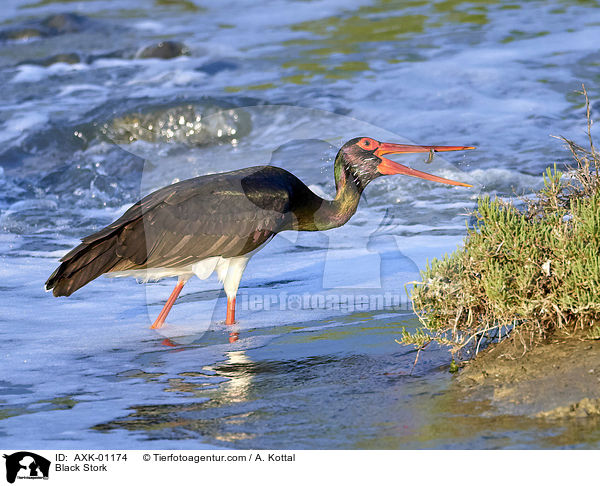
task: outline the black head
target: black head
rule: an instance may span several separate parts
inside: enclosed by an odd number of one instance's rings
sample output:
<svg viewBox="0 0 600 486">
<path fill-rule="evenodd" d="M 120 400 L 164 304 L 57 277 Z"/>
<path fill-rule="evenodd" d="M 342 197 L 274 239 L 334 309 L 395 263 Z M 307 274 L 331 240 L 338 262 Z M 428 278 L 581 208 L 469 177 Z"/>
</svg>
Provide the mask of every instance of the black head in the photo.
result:
<svg viewBox="0 0 600 486">
<path fill-rule="evenodd" d="M 367 137 L 358 137 L 347 142 L 342 146 L 337 155 L 335 165 L 335 172 L 336 184 L 353 181 L 361 191 L 365 188 L 367 184 L 382 174 L 378 170 L 378 165 L 382 162 L 375 152 L 379 146 L 379 142 Z"/>
<path fill-rule="evenodd" d="M 378 177 L 384 175 L 401 174 L 408 175 L 446 184 L 471 187 L 470 185 L 446 179 L 415 170 L 387 159 L 383 155 L 389 154 L 450 151 L 473 149 L 475 147 L 459 146 L 424 146 L 388 143 L 380 142 L 368 137 L 358 137 L 346 142 L 338 152 L 335 163 L 335 173 L 336 185 L 344 184 L 353 181 L 361 192 L 367 184 Z"/>
</svg>

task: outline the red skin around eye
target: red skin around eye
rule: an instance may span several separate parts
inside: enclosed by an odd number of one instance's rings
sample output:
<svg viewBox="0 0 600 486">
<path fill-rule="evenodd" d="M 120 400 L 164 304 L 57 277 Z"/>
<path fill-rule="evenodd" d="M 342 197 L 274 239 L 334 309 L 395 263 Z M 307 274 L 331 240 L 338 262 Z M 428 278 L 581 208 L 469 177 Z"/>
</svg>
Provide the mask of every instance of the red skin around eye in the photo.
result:
<svg viewBox="0 0 600 486">
<path fill-rule="evenodd" d="M 367 150 L 371 150 L 375 149 L 379 146 L 379 142 L 375 140 L 368 138 L 364 138 L 359 141 L 357 145 L 363 149 Z"/>
</svg>

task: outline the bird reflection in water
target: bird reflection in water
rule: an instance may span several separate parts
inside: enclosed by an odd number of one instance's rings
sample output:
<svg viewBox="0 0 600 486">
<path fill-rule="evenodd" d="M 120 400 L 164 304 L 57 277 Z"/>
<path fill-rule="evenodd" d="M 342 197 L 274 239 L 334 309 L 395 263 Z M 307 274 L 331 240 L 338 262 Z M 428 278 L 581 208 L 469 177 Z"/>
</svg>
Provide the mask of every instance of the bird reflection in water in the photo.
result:
<svg viewBox="0 0 600 486">
<path fill-rule="evenodd" d="M 224 363 L 220 363 L 218 367 L 225 369 L 215 370 L 218 374 L 229 379 L 229 381 L 223 384 L 220 390 L 219 399 L 222 402 L 235 403 L 243 402 L 248 399 L 252 383 L 253 373 L 248 372 L 248 368 L 255 364 L 247 355 L 245 351 L 232 351 L 227 353 L 227 361 Z"/>
<path fill-rule="evenodd" d="M 228 338 L 228 342 L 233 344 L 239 340 L 240 336 L 240 332 L 236 325 L 227 325 L 228 331 L 229 331 Z M 174 342 L 171 338 L 164 338 L 161 342 L 162 345 L 170 347 L 184 349 L 181 345 L 181 343 Z"/>
</svg>

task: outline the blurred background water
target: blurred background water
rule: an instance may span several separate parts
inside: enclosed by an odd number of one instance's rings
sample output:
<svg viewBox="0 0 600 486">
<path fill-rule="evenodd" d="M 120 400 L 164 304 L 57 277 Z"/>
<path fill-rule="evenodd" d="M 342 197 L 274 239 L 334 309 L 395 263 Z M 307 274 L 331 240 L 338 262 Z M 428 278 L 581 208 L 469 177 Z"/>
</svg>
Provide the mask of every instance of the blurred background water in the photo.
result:
<svg viewBox="0 0 600 486">
<path fill-rule="evenodd" d="M 590 447 L 598 444 L 599 436 L 576 424 L 555 425 L 519 417 L 495 416 L 491 404 L 465 402 L 452 391 L 446 351 L 427 351 L 411 373 L 415 352 L 394 342 L 403 327 L 417 327 L 403 288 L 431 258 L 453 250 L 464 237 L 466 216 L 480 194 L 528 194 L 540 185 L 543 168 L 556 162 L 561 168 L 570 158 L 552 134 L 584 141 L 585 123 L 581 83 L 585 83 L 593 102 L 598 99 L 600 14 L 597 2 L 571 1 L 509 3 L 492 1 L 285 1 L 208 3 L 196 0 L 106 1 L 5 0 L 0 15 L 0 280 L 1 314 L 0 437 L 6 448 L 217 448 Z M 473 191 L 395 177 L 378 180 L 370 185 L 356 215 L 345 227 L 322 234 L 281 235 L 251 260 L 242 283 L 235 343 L 223 324 L 224 298 L 216 279 L 188 283 L 162 335 L 147 329 L 171 290 L 171 281 L 142 286 L 131 280 L 98 279 L 67 299 L 53 299 L 42 286 L 62 255 L 82 237 L 110 222 L 148 191 L 185 177 L 267 163 L 290 169 L 320 194 L 333 195 L 332 160 L 343 141 L 364 134 L 387 141 L 478 146 L 478 151 L 452 154 L 426 165 L 423 157 L 405 158 L 416 168 L 476 184 Z M 289 296 L 381 296 L 387 293 L 397 300 L 395 309 L 292 304 Z M 264 304 L 251 306 L 253 294 Z"/>
</svg>

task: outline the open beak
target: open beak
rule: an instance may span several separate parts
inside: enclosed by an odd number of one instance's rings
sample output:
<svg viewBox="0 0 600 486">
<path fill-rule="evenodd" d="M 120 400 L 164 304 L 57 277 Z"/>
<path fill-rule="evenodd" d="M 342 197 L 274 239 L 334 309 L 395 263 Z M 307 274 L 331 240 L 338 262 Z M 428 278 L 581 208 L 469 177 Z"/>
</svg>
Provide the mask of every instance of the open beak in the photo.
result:
<svg viewBox="0 0 600 486">
<path fill-rule="evenodd" d="M 411 153 L 434 152 L 440 152 L 466 150 L 474 149 L 476 147 L 464 146 L 425 146 L 385 143 L 381 143 L 378 149 L 373 153 L 383 161 L 378 165 L 379 172 L 384 175 L 400 174 L 412 176 L 436 182 L 452 185 L 468 187 L 472 187 L 472 185 L 443 178 L 413 169 L 395 162 L 383 157 L 386 154 Z"/>
</svg>

